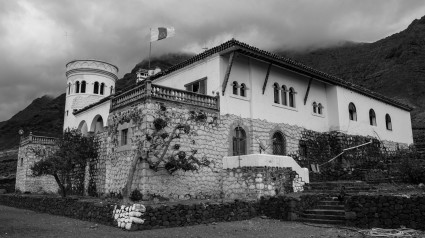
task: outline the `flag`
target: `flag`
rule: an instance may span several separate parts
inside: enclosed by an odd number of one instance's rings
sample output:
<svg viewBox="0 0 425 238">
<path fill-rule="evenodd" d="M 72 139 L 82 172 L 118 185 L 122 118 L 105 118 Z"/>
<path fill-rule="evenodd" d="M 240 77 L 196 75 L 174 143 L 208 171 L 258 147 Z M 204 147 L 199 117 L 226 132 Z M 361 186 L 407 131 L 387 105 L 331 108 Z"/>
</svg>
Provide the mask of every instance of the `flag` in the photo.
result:
<svg viewBox="0 0 425 238">
<path fill-rule="evenodd" d="M 172 27 L 167 28 L 163 27 L 157 27 L 159 28 L 155 28 L 151 29 L 151 42 L 160 40 L 171 37 L 175 35 L 175 29 Z"/>
</svg>

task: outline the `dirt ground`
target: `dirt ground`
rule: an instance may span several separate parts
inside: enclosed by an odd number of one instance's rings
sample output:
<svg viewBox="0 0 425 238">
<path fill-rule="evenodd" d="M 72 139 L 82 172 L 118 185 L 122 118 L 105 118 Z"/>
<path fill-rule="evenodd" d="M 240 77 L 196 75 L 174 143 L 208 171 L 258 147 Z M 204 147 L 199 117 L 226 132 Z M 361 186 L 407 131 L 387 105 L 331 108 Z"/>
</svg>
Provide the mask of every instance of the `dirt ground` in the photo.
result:
<svg viewBox="0 0 425 238">
<path fill-rule="evenodd" d="M 84 221 L 25 210 L 0 205 L 0 237 L 79 237 L 77 238 L 90 237 L 94 238 L 101 237 L 150 237 L 154 238 L 161 237 L 194 237 L 198 238 L 221 237 L 362 237 L 358 232 L 349 230 L 327 226 L 320 227 L 316 225 L 314 226 L 296 222 L 285 222 L 269 219 L 254 218 L 250 220 L 233 222 L 223 222 L 214 224 L 152 230 L 144 231 L 128 232 L 117 228 Z"/>
</svg>

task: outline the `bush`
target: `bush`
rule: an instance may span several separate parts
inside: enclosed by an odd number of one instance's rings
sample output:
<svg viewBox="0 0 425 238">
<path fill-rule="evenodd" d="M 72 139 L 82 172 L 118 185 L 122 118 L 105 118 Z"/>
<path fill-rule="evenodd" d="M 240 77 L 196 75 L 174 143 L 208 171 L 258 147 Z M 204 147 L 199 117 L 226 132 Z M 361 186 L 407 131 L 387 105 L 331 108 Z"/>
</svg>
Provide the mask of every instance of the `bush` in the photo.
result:
<svg viewBox="0 0 425 238">
<path fill-rule="evenodd" d="M 401 155 L 400 172 L 405 182 L 414 184 L 425 183 L 425 170 L 424 161 L 419 154 L 415 151 L 404 151 Z"/>
</svg>

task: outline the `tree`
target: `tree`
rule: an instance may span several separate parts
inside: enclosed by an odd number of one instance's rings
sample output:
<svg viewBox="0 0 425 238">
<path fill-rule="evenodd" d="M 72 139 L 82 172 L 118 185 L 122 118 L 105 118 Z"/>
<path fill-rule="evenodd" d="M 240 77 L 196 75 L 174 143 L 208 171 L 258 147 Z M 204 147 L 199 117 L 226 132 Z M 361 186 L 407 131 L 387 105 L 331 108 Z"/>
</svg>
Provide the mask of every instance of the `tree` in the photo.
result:
<svg viewBox="0 0 425 238">
<path fill-rule="evenodd" d="M 72 176 L 76 169 L 84 169 L 89 158 L 97 158 L 99 145 L 96 138 L 83 136 L 80 132 L 75 129 L 65 131 L 62 138 L 59 138 L 56 142 L 56 149 L 52 154 L 47 156 L 34 164 L 31 168 L 34 176 L 51 175 L 54 177 L 60 189 L 61 196 L 65 197 L 72 187 Z"/>
</svg>

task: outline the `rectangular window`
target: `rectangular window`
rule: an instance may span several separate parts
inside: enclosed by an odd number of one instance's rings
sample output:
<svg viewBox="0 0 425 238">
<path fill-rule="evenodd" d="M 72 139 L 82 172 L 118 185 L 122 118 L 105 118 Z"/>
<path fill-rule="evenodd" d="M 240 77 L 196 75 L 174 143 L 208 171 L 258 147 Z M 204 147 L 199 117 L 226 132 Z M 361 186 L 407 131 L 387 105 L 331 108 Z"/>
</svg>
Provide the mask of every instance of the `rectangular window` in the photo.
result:
<svg viewBox="0 0 425 238">
<path fill-rule="evenodd" d="M 187 91 L 193 92 L 201 94 L 206 94 L 207 85 L 206 80 L 207 82 L 207 77 L 204 77 L 204 78 L 197 80 L 188 84 L 184 85 Z"/>
<path fill-rule="evenodd" d="M 123 129 L 121 132 L 121 146 L 127 145 L 128 135 L 128 129 Z"/>
</svg>

